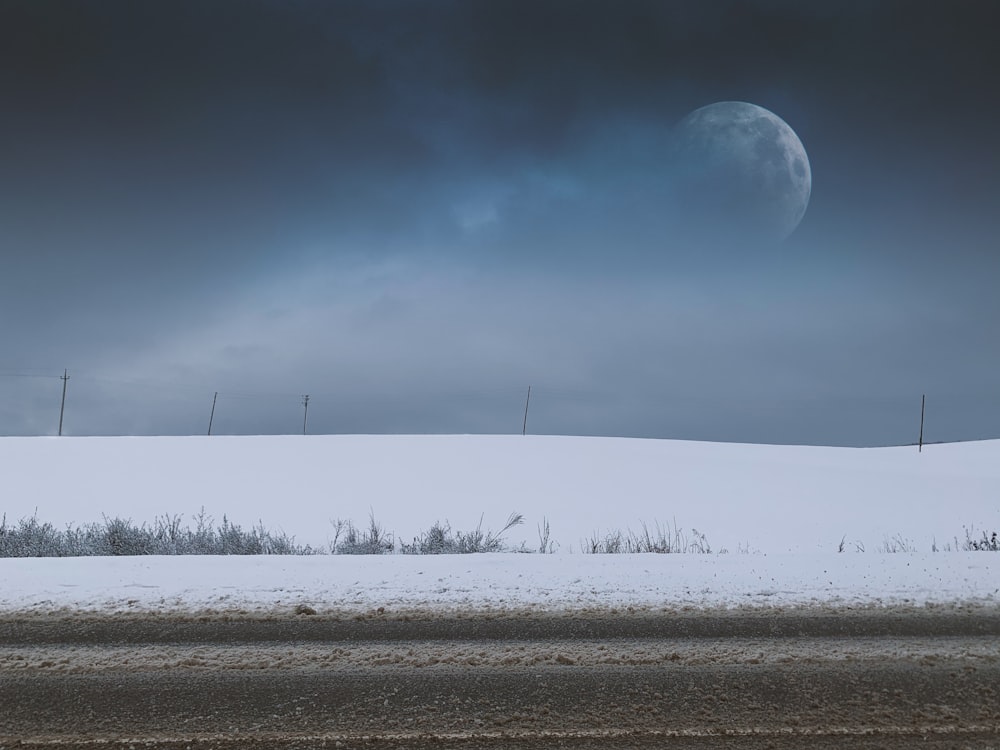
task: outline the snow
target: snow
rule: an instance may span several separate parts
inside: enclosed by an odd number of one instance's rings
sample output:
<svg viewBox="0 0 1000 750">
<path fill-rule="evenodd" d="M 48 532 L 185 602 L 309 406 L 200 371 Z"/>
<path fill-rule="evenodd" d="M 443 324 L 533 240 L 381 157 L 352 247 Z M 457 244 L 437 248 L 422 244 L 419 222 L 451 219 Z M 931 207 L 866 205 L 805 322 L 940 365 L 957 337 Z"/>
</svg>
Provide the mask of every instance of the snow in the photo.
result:
<svg viewBox="0 0 1000 750">
<path fill-rule="evenodd" d="M 67 610 L 272 612 L 307 604 L 318 611 L 421 610 L 531 610 L 824 605 L 847 606 L 959 603 L 994 605 L 1000 600 L 1000 554 L 930 550 L 965 541 L 964 526 L 979 532 L 1000 529 L 1000 441 L 867 449 L 703 443 L 682 441 L 542 436 L 332 436 L 0 438 L 0 474 L 8 523 L 33 514 L 58 526 L 118 516 L 146 523 L 163 514 L 182 514 L 188 522 L 203 506 L 215 519 L 284 530 L 301 543 L 325 545 L 333 536 L 332 518 L 347 518 L 362 526 L 371 512 L 399 540 L 408 541 L 440 519 L 460 530 L 500 528 L 513 510 L 525 514 L 526 523 L 507 535 L 508 542 L 538 548 L 537 526 L 548 519 L 556 554 L 496 554 L 467 556 L 163 557 L 0 560 L 0 611 L 41 613 Z M 704 533 L 713 555 L 583 555 L 581 542 L 614 529 L 639 529 L 642 522 Z M 911 550 L 897 555 L 878 552 L 888 540 Z"/>
<path fill-rule="evenodd" d="M 824 605 L 858 606 L 904 604 L 920 606 L 958 602 L 984 604 L 1000 603 L 1000 557 L 985 553 L 750 555 L 528 555 L 494 553 L 450 556 L 169 557 L 0 560 L 0 609 L 24 612 L 80 611 L 229 612 L 250 613 L 289 612 L 302 603 L 322 613 L 437 611 L 447 612 L 588 610 L 632 607 L 639 610 L 714 607 Z"/>
</svg>

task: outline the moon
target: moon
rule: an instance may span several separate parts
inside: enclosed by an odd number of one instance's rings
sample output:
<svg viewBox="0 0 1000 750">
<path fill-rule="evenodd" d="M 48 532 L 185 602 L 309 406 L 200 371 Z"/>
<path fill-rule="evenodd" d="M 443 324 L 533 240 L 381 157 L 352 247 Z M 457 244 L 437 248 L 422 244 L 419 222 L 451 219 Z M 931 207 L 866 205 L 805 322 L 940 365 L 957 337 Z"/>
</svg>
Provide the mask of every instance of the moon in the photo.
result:
<svg viewBox="0 0 1000 750">
<path fill-rule="evenodd" d="M 773 112 L 752 103 L 725 100 L 702 107 L 685 116 L 673 131 L 670 148 L 671 175 L 677 223 L 691 235 L 705 239 L 770 243 L 782 242 L 796 229 L 805 214 L 811 192 L 811 167 L 803 144 L 791 127 Z"/>
</svg>

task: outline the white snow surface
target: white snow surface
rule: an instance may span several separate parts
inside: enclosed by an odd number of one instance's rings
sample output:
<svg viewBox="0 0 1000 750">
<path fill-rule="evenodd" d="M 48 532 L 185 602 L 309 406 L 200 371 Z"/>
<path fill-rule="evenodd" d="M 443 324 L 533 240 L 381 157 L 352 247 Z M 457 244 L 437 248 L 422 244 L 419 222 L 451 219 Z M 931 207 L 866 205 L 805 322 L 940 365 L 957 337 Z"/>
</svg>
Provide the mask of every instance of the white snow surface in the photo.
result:
<svg viewBox="0 0 1000 750">
<path fill-rule="evenodd" d="M 0 559 L 0 612 L 40 613 L 73 611 L 148 612 L 225 612 L 247 614 L 290 612 L 303 603 L 322 613 L 439 611 L 465 613 L 479 611 L 600 611 L 612 608 L 656 609 L 809 606 L 871 606 L 947 604 L 997 605 L 1000 600 L 1000 564 L 991 553 L 750 555 L 532 555 L 506 554 L 420 556 L 200 557 Z"/>
<path fill-rule="evenodd" d="M 914 605 L 968 603 L 996 606 L 1000 601 L 1000 554 L 942 551 L 965 540 L 965 532 L 1000 531 L 1000 440 L 885 449 L 728 444 L 642 439 L 535 436 L 336 436 L 0 438 L 0 478 L 7 523 L 32 515 L 57 525 L 78 524 L 118 516 L 142 523 L 165 514 L 182 514 L 188 522 L 202 507 L 216 519 L 283 530 L 300 542 L 323 547 L 333 538 L 332 518 L 350 519 L 363 527 L 370 512 L 399 540 L 408 541 L 437 521 L 449 521 L 456 530 L 499 529 L 514 510 L 527 520 L 506 537 L 511 545 L 538 546 L 537 525 L 549 520 L 556 553 L 429 556 L 183 557 L 0 559 L 0 612 L 38 613 L 62 611 L 281 612 L 305 603 L 319 611 L 422 610 L 436 611 L 710 607 Z M 616 529 L 640 530 L 642 523 L 704 533 L 712 555 L 583 555 L 583 541 Z M 878 551 L 888 545 L 909 549 L 896 555 Z"/>
</svg>

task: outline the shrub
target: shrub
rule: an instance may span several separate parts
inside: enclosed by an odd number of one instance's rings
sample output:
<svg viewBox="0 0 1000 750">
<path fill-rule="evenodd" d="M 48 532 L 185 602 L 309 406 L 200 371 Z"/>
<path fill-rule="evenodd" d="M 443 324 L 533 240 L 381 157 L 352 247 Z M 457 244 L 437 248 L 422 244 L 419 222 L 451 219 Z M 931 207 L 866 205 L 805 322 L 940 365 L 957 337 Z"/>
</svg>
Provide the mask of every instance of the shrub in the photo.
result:
<svg viewBox="0 0 1000 750">
<path fill-rule="evenodd" d="M 498 532 L 483 532 L 482 527 L 482 516 L 475 530 L 469 532 L 453 531 L 449 523 L 436 522 L 432 527 L 414 539 L 412 544 L 401 544 L 401 552 L 405 554 L 461 554 L 508 551 L 502 539 L 508 530 L 523 523 L 523 516 L 513 512 L 508 518 L 506 525 Z"/>
<path fill-rule="evenodd" d="M 152 526 L 137 525 L 130 519 L 103 517 L 103 522 L 57 530 L 52 524 L 39 522 L 36 516 L 21 520 L 16 527 L 8 527 L 5 515 L 0 523 L 0 557 L 132 556 L 139 555 L 170 555 L 189 554 L 214 555 L 313 554 L 309 546 L 296 545 L 293 538 L 283 533 L 268 532 L 261 524 L 247 531 L 224 516 L 221 527 L 215 528 L 213 520 L 203 509 L 196 517 L 196 529 L 181 526 L 180 516 L 164 516 L 156 519 Z"/>
<path fill-rule="evenodd" d="M 367 530 L 361 531 L 356 528 L 352 521 L 338 519 L 333 522 L 335 530 L 335 536 L 331 546 L 331 551 L 335 554 L 385 554 L 393 552 L 395 547 L 394 537 L 377 522 L 372 511 L 369 518 L 369 525 Z"/>
<path fill-rule="evenodd" d="M 37 514 L 27 519 L 21 519 L 18 523 L 17 527 L 11 528 L 7 526 L 5 514 L 0 525 L 0 555 L 7 557 L 47 557 L 66 556 L 60 542 L 60 532 L 50 523 L 42 523 L 38 521 Z"/>
<path fill-rule="evenodd" d="M 979 538 L 975 538 L 972 531 L 966 528 L 966 539 L 962 549 L 969 551 L 1000 551 L 1000 538 L 995 530 L 989 536 L 985 530 Z"/>
<path fill-rule="evenodd" d="M 652 532 L 644 521 L 640 532 L 615 530 L 602 537 L 595 535 L 582 543 L 583 553 L 596 554 L 617 554 L 650 553 L 666 554 L 675 553 L 687 553 L 710 554 L 712 550 L 704 534 L 692 528 L 690 537 L 674 522 L 673 528 L 668 524 L 661 525 L 657 522 Z"/>
</svg>

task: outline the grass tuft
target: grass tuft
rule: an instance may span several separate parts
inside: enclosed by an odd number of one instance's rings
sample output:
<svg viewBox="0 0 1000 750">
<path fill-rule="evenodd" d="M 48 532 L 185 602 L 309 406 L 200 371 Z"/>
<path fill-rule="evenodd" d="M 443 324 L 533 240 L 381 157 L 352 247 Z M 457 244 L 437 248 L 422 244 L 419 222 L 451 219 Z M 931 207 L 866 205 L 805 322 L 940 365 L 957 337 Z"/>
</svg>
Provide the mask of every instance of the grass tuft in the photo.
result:
<svg viewBox="0 0 1000 750">
<path fill-rule="evenodd" d="M 985 531 L 977 538 L 974 531 L 965 527 L 966 538 L 962 548 L 966 551 L 991 551 L 996 552 L 1000 551 L 1000 538 L 997 531 L 993 531 L 989 536 Z"/>
<path fill-rule="evenodd" d="M 334 539 L 331 544 L 331 552 L 335 554 L 387 554 L 393 552 L 395 547 L 394 537 L 377 521 L 372 510 L 369 517 L 368 529 L 360 530 L 349 520 L 338 519 L 332 522 L 335 530 Z"/>
<path fill-rule="evenodd" d="M 711 554 L 712 550 L 705 536 L 696 529 L 692 529 L 689 535 L 680 528 L 675 521 L 673 525 L 656 523 L 652 531 L 644 521 L 639 532 L 629 529 L 625 531 L 617 530 L 607 533 L 603 537 L 595 534 L 581 545 L 584 552 L 591 554 L 615 554 L 654 553 L 661 554 L 686 553 Z"/>
<path fill-rule="evenodd" d="M 504 542 L 503 537 L 512 528 L 523 523 L 523 515 L 513 512 L 508 518 L 506 525 L 498 532 L 488 531 L 484 532 L 482 528 L 482 515 L 478 525 L 473 531 L 465 532 L 453 530 L 448 522 L 443 523 L 437 522 L 428 530 L 416 537 L 411 544 L 403 544 L 400 551 L 405 554 L 463 554 L 510 551 Z M 515 551 L 523 551 L 519 548 Z"/>
</svg>

